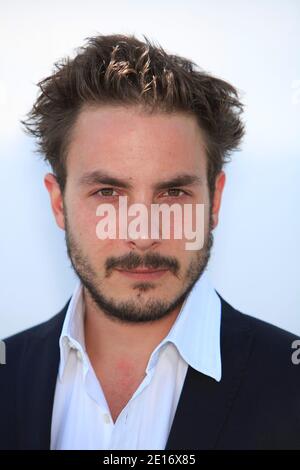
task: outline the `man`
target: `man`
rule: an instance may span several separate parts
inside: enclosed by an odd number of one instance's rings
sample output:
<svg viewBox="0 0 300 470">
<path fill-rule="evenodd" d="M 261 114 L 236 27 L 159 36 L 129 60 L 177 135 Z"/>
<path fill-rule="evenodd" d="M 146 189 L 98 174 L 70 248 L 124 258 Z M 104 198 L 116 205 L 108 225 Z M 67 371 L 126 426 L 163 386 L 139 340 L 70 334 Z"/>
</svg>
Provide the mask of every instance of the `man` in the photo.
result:
<svg viewBox="0 0 300 470">
<path fill-rule="evenodd" d="M 41 151 L 53 170 L 44 177 L 57 225 L 65 231 L 68 254 L 79 281 L 73 296 L 59 313 L 48 321 L 6 340 L 7 364 L 0 367 L 1 394 L 0 409 L 1 416 L 0 447 L 6 449 L 219 449 L 300 448 L 300 375 L 291 359 L 294 335 L 235 310 L 211 286 L 205 270 L 208 262 L 225 182 L 223 167 L 230 153 L 238 148 L 244 133 L 241 115 L 243 107 L 233 86 L 200 70 L 190 61 L 167 53 L 146 39 L 144 43 L 132 36 L 111 35 L 91 37 L 75 58 L 60 61 L 52 75 L 39 83 L 40 94 L 24 124 L 28 132 L 36 137 Z M 126 237 L 119 236 L 125 222 L 120 203 L 124 199 L 132 207 L 135 203 L 147 209 L 158 203 L 184 211 L 187 206 L 192 207 L 194 219 L 202 206 L 202 224 L 196 227 L 203 232 L 203 243 L 196 249 L 186 249 L 187 236 L 175 237 L 179 219 L 176 215 L 170 223 L 170 237 L 162 237 L 161 220 L 155 236 L 137 235 L 138 230 L 126 230 Z M 106 220 L 106 237 L 103 228 L 103 204 L 116 217 L 117 230 L 111 227 L 112 217 Z M 126 216 L 132 222 L 135 213 L 129 210 Z"/>
</svg>

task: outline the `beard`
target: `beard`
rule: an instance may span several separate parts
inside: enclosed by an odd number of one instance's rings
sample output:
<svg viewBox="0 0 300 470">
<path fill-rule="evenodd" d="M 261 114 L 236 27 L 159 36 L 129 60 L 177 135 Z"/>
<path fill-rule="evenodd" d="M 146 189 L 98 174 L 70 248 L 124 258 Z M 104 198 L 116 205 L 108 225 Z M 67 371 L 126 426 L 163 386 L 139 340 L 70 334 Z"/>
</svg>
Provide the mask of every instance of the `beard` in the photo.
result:
<svg viewBox="0 0 300 470">
<path fill-rule="evenodd" d="M 212 219 L 210 213 L 209 227 L 203 247 L 195 252 L 184 275 L 180 275 L 180 264 L 176 257 L 164 256 L 156 252 L 149 252 L 142 256 L 132 251 L 128 254 L 120 257 L 108 257 L 105 263 L 105 273 L 102 281 L 95 271 L 89 259 L 73 236 L 69 223 L 65 206 L 64 205 L 65 227 L 65 237 L 68 256 L 75 272 L 94 303 L 104 314 L 114 320 L 124 323 L 141 323 L 152 322 L 165 317 L 181 305 L 207 267 L 213 244 Z M 129 300 L 118 300 L 118 295 L 108 297 L 103 291 L 103 284 L 116 268 L 128 270 L 139 268 L 168 269 L 183 284 L 180 290 L 171 300 L 165 300 L 153 297 L 144 298 L 143 293 L 155 290 L 156 285 L 152 282 L 135 282 L 132 288 L 137 292 L 136 297 L 131 295 Z M 168 287 L 166 284 L 166 292 Z"/>
</svg>

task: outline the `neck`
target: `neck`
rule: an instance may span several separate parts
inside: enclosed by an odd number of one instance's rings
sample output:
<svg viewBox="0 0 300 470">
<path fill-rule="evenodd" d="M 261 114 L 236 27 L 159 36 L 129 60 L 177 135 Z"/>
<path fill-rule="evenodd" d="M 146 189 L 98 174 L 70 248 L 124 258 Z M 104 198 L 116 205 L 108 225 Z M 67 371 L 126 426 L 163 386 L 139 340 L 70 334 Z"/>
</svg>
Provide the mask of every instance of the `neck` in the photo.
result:
<svg viewBox="0 0 300 470">
<path fill-rule="evenodd" d="M 140 323 L 127 323 L 119 321 L 106 315 L 95 303 L 84 287 L 83 294 L 85 310 L 85 340 L 87 352 L 94 366 L 100 363 L 106 363 L 115 364 L 121 361 L 136 364 L 146 365 L 152 352 L 159 343 L 163 340 L 170 330 L 176 319 L 180 311 L 181 305 L 165 317 L 152 322 Z"/>
</svg>

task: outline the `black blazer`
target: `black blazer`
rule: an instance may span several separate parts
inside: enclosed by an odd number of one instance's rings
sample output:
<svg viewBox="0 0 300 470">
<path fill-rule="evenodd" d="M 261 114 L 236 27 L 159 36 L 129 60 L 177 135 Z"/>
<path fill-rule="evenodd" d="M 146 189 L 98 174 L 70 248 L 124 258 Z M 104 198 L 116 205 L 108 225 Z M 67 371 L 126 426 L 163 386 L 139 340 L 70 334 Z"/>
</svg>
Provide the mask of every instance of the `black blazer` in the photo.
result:
<svg viewBox="0 0 300 470">
<path fill-rule="evenodd" d="M 292 363 L 291 356 L 293 352 L 291 345 L 296 338 L 294 335 L 262 321 L 241 313 L 236 310 L 220 296 L 222 305 L 221 326 L 221 344 L 222 378 L 219 382 L 189 367 L 165 450 L 230 449 L 300 449 L 300 367 Z M 6 365 L 0 365 L 0 449 L 49 449 L 53 401 L 59 362 L 59 339 L 69 300 L 62 311 L 48 321 L 11 337 L 6 340 Z"/>
</svg>

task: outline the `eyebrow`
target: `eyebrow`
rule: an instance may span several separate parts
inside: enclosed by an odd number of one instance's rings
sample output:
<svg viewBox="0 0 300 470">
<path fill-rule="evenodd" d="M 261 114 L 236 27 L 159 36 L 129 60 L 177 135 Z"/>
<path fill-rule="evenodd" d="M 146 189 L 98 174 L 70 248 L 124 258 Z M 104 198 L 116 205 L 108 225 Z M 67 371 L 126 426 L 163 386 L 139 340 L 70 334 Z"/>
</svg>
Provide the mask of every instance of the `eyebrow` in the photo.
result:
<svg viewBox="0 0 300 470">
<path fill-rule="evenodd" d="M 197 184 L 202 184 L 202 178 L 199 176 L 191 174 L 180 174 L 168 180 L 156 183 L 153 187 L 157 190 L 167 189 L 171 187 L 185 186 L 189 186 Z"/>
<path fill-rule="evenodd" d="M 92 186 L 96 184 L 106 184 L 119 187 L 126 189 L 133 189 L 133 184 L 127 180 L 122 179 L 106 173 L 97 170 L 84 174 L 79 180 L 79 186 Z M 180 174 L 171 178 L 171 179 L 162 181 L 154 184 L 152 189 L 159 190 L 166 189 L 171 187 L 184 186 L 189 186 L 197 184 L 202 184 L 203 182 L 202 177 L 192 174 Z"/>
<path fill-rule="evenodd" d="M 109 184 L 109 185 L 121 187 L 126 189 L 130 189 L 134 186 L 129 182 L 100 171 L 96 170 L 85 174 L 79 179 L 79 185 L 82 186 L 92 186 L 96 184 Z"/>
</svg>

